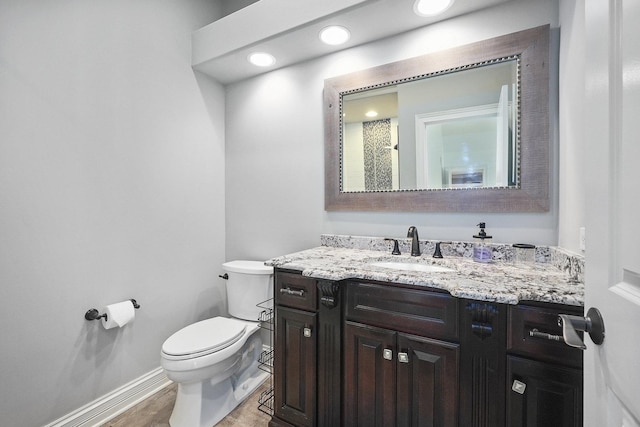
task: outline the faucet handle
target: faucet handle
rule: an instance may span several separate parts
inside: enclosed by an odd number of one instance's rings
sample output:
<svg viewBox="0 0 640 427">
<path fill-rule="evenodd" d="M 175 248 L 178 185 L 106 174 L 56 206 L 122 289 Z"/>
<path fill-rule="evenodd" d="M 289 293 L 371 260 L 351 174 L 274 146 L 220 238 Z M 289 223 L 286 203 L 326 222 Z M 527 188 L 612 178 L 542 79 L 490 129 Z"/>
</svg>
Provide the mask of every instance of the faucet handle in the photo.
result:
<svg viewBox="0 0 640 427">
<path fill-rule="evenodd" d="M 397 239 L 388 238 L 384 238 L 385 241 L 392 241 L 394 242 L 394 246 L 392 251 L 392 255 L 400 255 L 401 253 L 399 249 L 399 244 Z"/>
<path fill-rule="evenodd" d="M 432 257 L 435 258 L 443 258 L 443 256 L 441 252 L 441 244 L 450 244 L 453 242 L 449 241 L 444 241 L 440 242 L 440 241 L 436 243 L 434 253 Z"/>
</svg>

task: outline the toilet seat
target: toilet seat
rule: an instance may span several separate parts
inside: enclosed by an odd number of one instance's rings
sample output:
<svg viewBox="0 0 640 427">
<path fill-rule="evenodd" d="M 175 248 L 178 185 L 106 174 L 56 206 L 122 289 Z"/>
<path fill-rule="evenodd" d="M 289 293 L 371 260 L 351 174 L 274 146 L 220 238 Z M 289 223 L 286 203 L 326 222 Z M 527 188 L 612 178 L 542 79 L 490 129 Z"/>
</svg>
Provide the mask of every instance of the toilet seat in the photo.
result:
<svg viewBox="0 0 640 427">
<path fill-rule="evenodd" d="M 204 356 L 221 350 L 230 346 L 240 340 L 247 328 L 247 323 L 234 319 L 222 317 L 214 317 L 189 325 L 170 336 L 164 343 L 162 347 L 162 354 L 165 359 L 172 360 L 181 360 L 194 358 Z"/>
</svg>

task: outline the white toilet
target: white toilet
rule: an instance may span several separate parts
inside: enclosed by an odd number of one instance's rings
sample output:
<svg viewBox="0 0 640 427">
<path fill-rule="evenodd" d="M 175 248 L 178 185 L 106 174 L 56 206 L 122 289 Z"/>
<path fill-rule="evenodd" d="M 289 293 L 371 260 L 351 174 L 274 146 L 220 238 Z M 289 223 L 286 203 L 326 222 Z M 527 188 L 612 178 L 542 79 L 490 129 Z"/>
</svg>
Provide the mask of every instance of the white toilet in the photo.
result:
<svg viewBox="0 0 640 427">
<path fill-rule="evenodd" d="M 258 360 L 263 347 L 258 319 L 262 309 L 255 305 L 272 297 L 273 269 L 258 261 L 233 261 L 222 264 L 228 276 L 226 286 L 229 317 L 215 317 L 192 324 L 176 332 L 163 343 L 161 354 L 161 365 L 169 379 L 178 383 L 177 397 L 170 420 L 170 427 L 212 427 L 223 418 L 269 377 L 268 373 L 258 368 Z"/>
</svg>

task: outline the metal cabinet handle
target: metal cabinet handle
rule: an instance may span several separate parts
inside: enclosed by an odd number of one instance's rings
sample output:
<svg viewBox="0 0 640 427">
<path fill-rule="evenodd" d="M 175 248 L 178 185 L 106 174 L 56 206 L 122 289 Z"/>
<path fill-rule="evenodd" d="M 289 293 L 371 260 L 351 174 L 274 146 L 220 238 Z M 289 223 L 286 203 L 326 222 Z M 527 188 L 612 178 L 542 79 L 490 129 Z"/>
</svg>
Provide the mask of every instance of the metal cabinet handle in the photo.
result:
<svg viewBox="0 0 640 427">
<path fill-rule="evenodd" d="M 557 341 L 563 341 L 563 337 L 546 333 L 541 332 L 534 328 L 528 332 L 530 337 L 543 339 Z"/>
<path fill-rule="evenodd" d="M 408 354 L 404 352 L 399 352 L 398 355 L 398 361 L 401 363 L 409 363 L 409 361 Z"/>
<path fill-rule="evenodd" d="M 392 360 L 393 358 L 393 351 L 390 349 L 384 349 L 383 352 L 383 358 L 386 360 Z"/>
<path fill-rule="evenodd" d="M 303 330 L 303 336 L 307 338 L 310 338 L 312 336 L 312 332 L 311 328 L 305 327 Z"/>
<path fill-rule="evenodd" d="M 300 289 L 301 290 L 296 290 L 288 288 L 281 288 L 280 291 L 280 293 L 291 295 L 302 296 L 304 296 L 304 290 Z"/>
</svg>

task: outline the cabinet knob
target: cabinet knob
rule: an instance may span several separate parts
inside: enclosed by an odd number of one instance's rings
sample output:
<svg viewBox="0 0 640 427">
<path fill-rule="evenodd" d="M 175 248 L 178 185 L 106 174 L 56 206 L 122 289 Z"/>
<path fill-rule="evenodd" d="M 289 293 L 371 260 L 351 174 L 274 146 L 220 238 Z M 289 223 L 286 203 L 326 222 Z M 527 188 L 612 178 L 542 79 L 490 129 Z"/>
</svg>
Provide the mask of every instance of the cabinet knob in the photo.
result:
<svg viewBox="0 0 640 427">
<path fill-rule="evenodd" d="M 305 327 L 303 330 L 303 336 L 307 338 L 309 338 L 313 335 L 312 334 L 311 328 Z"/>
<path fill-rule="evenodd" d="M 512 386 L 512 391 L 522 395 L 525 393 L 526 385 L 526 384 L 518 380 L 514 380 Z"/>
<path fill-rule="evenodd" d="M 408 353 L 400 352 L 398 354 L 398 361 L 401 363 L 409 363 Z"/>
<path fill-rule="evenodd" d="M 390 349 L 384 349 L 383 352 L 383 358 L 387 360 L 392 360 L 393 358 L 393 351 Z"/>
</svg>

